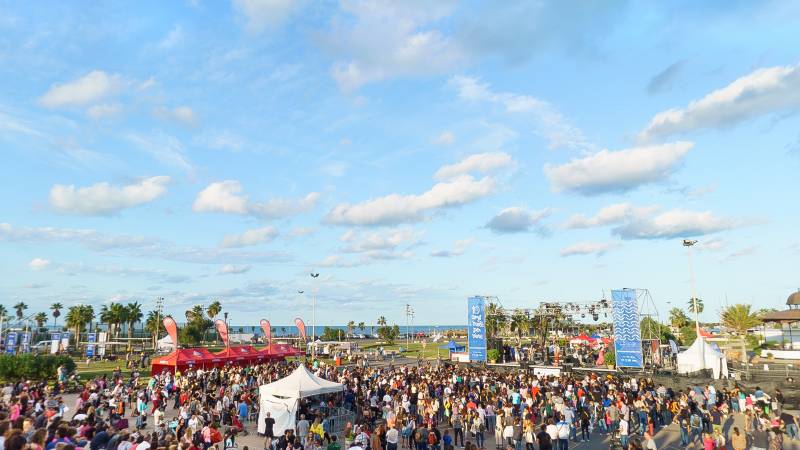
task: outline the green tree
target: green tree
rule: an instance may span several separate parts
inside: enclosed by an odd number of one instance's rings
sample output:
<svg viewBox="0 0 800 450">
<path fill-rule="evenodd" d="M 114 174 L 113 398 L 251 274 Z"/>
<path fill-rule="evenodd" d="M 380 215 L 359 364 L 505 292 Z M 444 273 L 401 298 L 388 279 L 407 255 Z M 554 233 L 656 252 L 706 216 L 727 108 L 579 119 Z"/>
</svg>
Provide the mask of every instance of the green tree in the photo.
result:
<svg viewBox="0 0 800 450">
<path fill-rule="evenodd" d="M 679 330 L 688 324 L 690 320 L 686 315 L 682 309 L 674 307 L 669 311 L 669 316 L 670 324 L 675 328 Z"/>
<path fill-rule="evenodd" d="M 352 336 L 355 326 L 355 322 L 352 320 L 350 320 L 347 324 L 347 330 L 348 336 Z"/>
<path fill-rule="evenodd" d="M 508 317 L 502 307 L 497 303 L 491 302 L 486 306 L 485 315 L 485 325 L 487 338 L 497 337 L 501 329 L 505 326 L 508 321 Z"/>
<path fill-rule="evenodd" d="M 4 320 L 8 319 L 8 312 L 5 306 L 4 305 L 0 305 L 0 320 Z"/>
<path fill-rule="evenodd" d="M 160 315 L 158 311 L 153 310 L 149 311 L 146 317 L 144 325 L 145 331 L 152 336 L 153 345 L 155 349 L 158 339 L 158 334 L 162 325 L 161 323 L 163 319 Z"/>
<path fill-rule="evenodd" d="M 737 334 L 742 336 L 747 334 L 747 330 L 756 326 L 760 325 L 762 321 L 756 313 L 751 311 L 751 305 L 747 304 L 734 304 L 724 309 L 721 316 L 721 321 L 723 325 Z"/>
<path fill-rule="evenodd" d="M 68 309 L 65 322 L 68 328 L 74 330 L 74 335 L 77 343 L 80 341 L 80 334 L 83 330 L 86 324 L 90 323 L 95 317 L 94 311 L 92 305 L 77 305 L 71 307 Z"/>
<path fill-rule="evenodd" d="M 361 330 L 362 334 L 365 330 L 365 322 L 362 321 L 358 323 L 358 328 Z"/>
<path fill-rule="evenodd" d="M 378 325 L 381 326 L 385 326 L 387 323 L 386 319 L 384 316 L 380 316 L 377 322 Z"/>
<path fill-rule="evenodd" d="M 697 337 L 695 325 L 691 324 L 692 325 L 687 325 L 680 329 L 680 340 L 683 345 L 689 345 L 695 341 Z"/>
<path fill-rule="evenodd" d="M 646 316 L 641 319 L 640 325 L 641 335 L 642 339 L 659 339 L 663 343 L 667 343 L 670 339 L 675 340 L 675 337 L 668 327 L 659 323 L 651 317 Z"/>
<path fill-rule="evenodd" d="M 400 330 L 398 325 L 388 326 L 386 322 L 385 318 L 381 317 L 382 321 L 379 319 L 379 326 L 377 332 L 379 338 L 384 341 L 389 345 L 393 345 L 395 340 L 400 334 Z"/>
<path fill-rule="evenodd" d="M 34 317 L 34 321 L 38 324 L 37 325 L 38 328 L 42 328 L 47 321 L 48 319 L 48 314 L 44 312 L 39 312 L 41 313 L 37 313 Z"/>
<path fill-rule="evenodd" d="M 57 320 L 59 316 L 60 318 L 61 312 L 61 310 L 64 308 L 62 304 L 58 302 L 54 303 L 50 306 L 50 308 L 51 314 L 54 319 L 54 329 L 57 325 Z"/>
<path fill-rule="evenodd" d="M 16 311 L 16 316 L 18 320 L 22 320 L 24 316 L 24 312 L 28 307 L 24 302 L 20 302 L 13 306 L 13 307 Z"/>
<path fill-rule="evenodd" d="M 206 312 L 207 314 L 209 319 L 214 320 L 215 320 L 217 315 L 222 311 L 222 306 L 220 302 L 218 301 L 214 301 L 206 308 Z"/>
<path fill-rule="evenodd" d="M 179 330 L 179 334 L 180 340 L 196 345 L 203 341 L 203 337 L 207 331 L 213 327 L 213 322 L 206 318 L 202 305 L 196 305 L 191 309 L 186 311 L 185 314 L 187 321 L 184 327 Z"/>
<path fill-rule="evenodd" d="M 699 298 L 695 298 L 693 299 L 689 299 L 687 303 L 689 312 L 695 315 L 695 307 L 697 310 L 697 315 L 702 314 L 704 307 L 703 300 Z"/>
<path fill-rule="evenodd" d="M 510 321 L 510 328 L 512 332 L 516 332 L 519 339 L 530 330 L 531 323 L 530 319 L 523 310 L 518 309 L 513 311 Z"/>
<path fill-rule="evenodd" d="M 320 337 L 321 340 L 326 341 L 335 341 L 339 340 L 341 335 L 340 330 L 335 329 L 325 326 Z"/>
<path fill-rule="evenodd" d="M 129 338 L 133 337 L 134 327 L 135 329 L 135 324 L 141 321 L 143 317 L 141 306 L 138 302 L 133 302 L 127 304 L 125 308 L 126 312 L 126 316 L 128 325 L 128 336 Z"/>
</svg>

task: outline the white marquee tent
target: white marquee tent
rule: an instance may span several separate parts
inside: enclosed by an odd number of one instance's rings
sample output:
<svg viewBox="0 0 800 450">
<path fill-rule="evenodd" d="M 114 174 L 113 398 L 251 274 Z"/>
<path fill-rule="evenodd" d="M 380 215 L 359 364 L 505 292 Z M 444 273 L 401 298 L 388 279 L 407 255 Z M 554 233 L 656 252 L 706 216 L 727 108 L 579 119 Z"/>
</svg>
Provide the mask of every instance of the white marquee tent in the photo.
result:
<svg viewBox="0 0 800 450">
<path fill-rule="evenodd" d="M 274 430 L 275 437 L 281 435 L 283 430 L 295 427 L 298 399 L 319 395 L 340 392 L 344 390 L 343 384 L 330 381 L 316 376 L 307 369 L 304 365 L 300 365 L 293 373 L 286 377 L 266 385 L 260 386 L 259 390 L 260 400 L 260 408 L 258 422 L 258 433 L 263 433 L 265 428 L 264 421 L 267 411 L 275 421 Z"/>
<path fill-rule="evenodd" d="M 711 369 L 715 379 L 724 378 L 728 378 L 728 372 L 727 359 L 723 353 L 715 349 L 709 344 L 702 337 L 698 337 L 692 345 L 686 350 L 677 355 L 677 372 L 683 374 L 696 372 L 705 369 Z"/>
</svg>

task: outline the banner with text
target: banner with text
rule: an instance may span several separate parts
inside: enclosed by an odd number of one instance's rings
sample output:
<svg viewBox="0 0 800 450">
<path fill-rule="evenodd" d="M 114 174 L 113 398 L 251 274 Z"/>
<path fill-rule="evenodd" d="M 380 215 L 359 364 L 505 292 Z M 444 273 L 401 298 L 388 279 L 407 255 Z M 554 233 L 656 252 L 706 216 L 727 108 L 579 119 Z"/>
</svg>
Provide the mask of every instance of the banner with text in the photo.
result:
<svg viewBox="0 0 800 450">
<path fill-rule="evenodd" d="M 26 353 L 30 352 L 30 344 L 31 332 L 25 332 L 21 334 L 21 349 L 22 353 Z"/>
<path fill-rule="evenodd" d="M 9 332 L 6 337 L 5 348 L 6 353 L 10 354 L 14 354 L 16 350 L 17 336 L 17 332 Z"/>
<path fill-rule="evenodd" d="M 643 367 L 642 346 L 636 289 L 625 289 L 623 290 L 612 290 L 612 303 L 614 330 L 614 341 L 617 367 Z"/>
<path fill-rule="evenodd" d="M 54 354 L 58 353 L 60 345 L 61 339 L 61 333 L 59 332 L 55 332 L 51 333 L 51 343 L 50 354 Z"/>
<path fill-rule="evenodd" d="M 94 357 L 95 351 L 96 333 L 89 333 L 88 332 L 87 337 L 86 358 L 90 358 Z"/>
<path fill-rule="evenodd" d="M 468 300 L 468 339 L 469 357 L 470 361 L 486 361 L 487 357 L 486 340 L 485 307 L 485 302 L 483 297 L 470 297 Z"/>
</svg>

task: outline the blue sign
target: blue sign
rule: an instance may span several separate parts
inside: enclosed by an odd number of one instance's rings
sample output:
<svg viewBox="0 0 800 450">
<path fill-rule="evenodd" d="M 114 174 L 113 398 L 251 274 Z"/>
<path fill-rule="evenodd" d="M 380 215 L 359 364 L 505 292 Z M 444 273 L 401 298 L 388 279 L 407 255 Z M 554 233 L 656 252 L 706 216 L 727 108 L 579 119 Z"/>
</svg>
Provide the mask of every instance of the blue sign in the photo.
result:
<svg viewBox="0 0 800 450">
<path fill-rule="evenodd" d="M 96 333 L 88 333 L 87 336 L 87 343 L 86 354 L 87 358 L 91 358 L 94 356 L 95 348 L 96 337 Z"/>
<path fill-rule="evenodd" d="M 31 333 L 29 332 L 25 332 L 21 334 L 21 351 L 24 353 L 28 353 L 30 350 L 30 339 Z"/>
<path fill-rule="evenodd" d="M 487 357 L 486 340 L 485 307 L 484 297 L 470 297 L 468 300 L 468 337 L 469 357 L 470 361 L 486 361 Z"/>
<path fill-rule="evenodd" d="M 635 289 L 625 289 L 623 290 L 612 290 L 612 304 L 614 328 L 614 340 L 617 367 L 643 367 L 642 347 L 638 306 Z"/>
<path fill-rule="evenodd" d="M 5 346 L 6 353 L 10 354 L 14 354 L 16 349 L 17 337 L 17 332 L 9 332 L 6 339 Z"/>
</svg>

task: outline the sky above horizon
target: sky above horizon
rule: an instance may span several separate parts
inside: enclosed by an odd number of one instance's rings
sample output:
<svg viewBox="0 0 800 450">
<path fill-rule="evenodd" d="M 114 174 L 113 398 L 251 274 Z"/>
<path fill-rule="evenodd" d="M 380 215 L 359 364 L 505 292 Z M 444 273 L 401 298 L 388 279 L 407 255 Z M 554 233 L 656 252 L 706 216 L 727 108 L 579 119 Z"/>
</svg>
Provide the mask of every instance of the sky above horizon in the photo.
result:
<svg viewBox="0 0 800 450">
<path fill-rule="evenodd" d="M 413 306 L 418 324 L 464 324 L 469 295 L 496 295 L 504 307 L 536 307 L 540 301 L 592 301 L 623 287 L 648 289 L 663 320 L 670 306 L 685 307 L 692 290 L 684 238 L 698 240 L 692 254 L 697 294 L 707 305 L 700 319 L 714 322 L 725 304 L 742 303 L 781 309 L 788 295 L 800 287 L 800 185 L 800 3 L 787 1 L 745 2 L 526 2 L 241 0 L 153 2 L 0 2 L 0 176 L 3 180 L 0 238 L 0 294 L 6 309 L 23 300 L 34 313 L 57 301 L 66 305 L 140 301 L 148 311 L 163 296 L 167 312 L 180 317 L 193 305 L 219 300 L 235 324 L 256 325 L 261 318 L 287 325 L 298 315 L 311 325 L 312 292 L 318 290 L 316 324 L 374 323 L 379 316 L 403 325 L 405 304 Z"/>
</svg>

